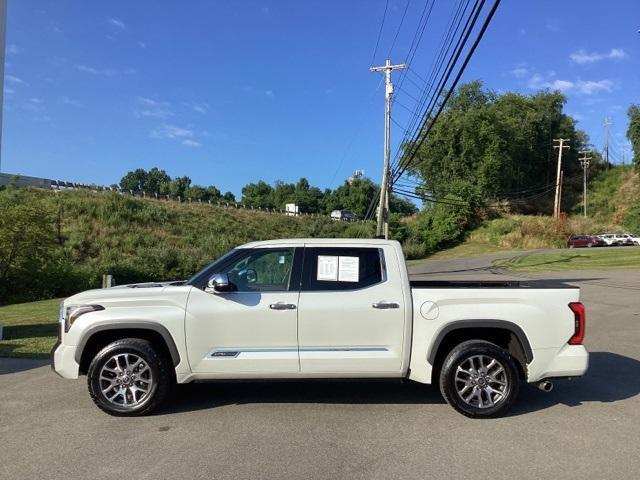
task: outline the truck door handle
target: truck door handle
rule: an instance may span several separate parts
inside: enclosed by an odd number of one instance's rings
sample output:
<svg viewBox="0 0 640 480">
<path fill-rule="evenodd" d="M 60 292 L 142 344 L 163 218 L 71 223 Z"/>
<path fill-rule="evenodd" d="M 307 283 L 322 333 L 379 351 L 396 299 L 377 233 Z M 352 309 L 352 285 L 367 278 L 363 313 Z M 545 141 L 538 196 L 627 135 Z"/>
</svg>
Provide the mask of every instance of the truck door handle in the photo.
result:
<svg viewBox="0 0 640 480">
<path fill-rule="evenodd" d="M 372 307 L 378 309 L 395 309 L 400 308 L 400 305 L 397 303 L 381 301 L 381 302 L 374 303 L 373 302 Z"/>
<path fill-rule="evenodd" d="M 296 309 L 296 305 L 294 304 L 280 303 L 274 303 L 269 305 L 269 308 L 275 310 L 291 310 Z"/>
</svg>

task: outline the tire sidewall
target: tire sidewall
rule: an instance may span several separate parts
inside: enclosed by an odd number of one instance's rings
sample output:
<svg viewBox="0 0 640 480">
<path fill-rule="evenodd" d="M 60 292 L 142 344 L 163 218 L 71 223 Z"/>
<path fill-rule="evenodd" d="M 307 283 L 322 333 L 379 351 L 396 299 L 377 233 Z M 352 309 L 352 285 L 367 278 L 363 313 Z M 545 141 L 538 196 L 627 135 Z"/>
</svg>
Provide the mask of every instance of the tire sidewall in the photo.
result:
<svg viewBox="0 0 640 480">
<path fill-rule="evenodd" d="M 469 341 L 461 344 L 453 349 L 446 358 L 441 371 L 440 384 L 441 392 L 449 404 L 460 413 L 473 418 L 490 418 L 500 416 L 507 412 L 516 400 L 519 390 L 519 377 L 517 368 L 514 361 L 507 351 L 490 342 L 482 341 Z M 470 357 L 476 355 L 483 355 L 496 359 L 504 368 L 508 384 L 504 400 L 492 407 L 486 408 L 475 407 L 466 403 L 459 395 L 455 387 L 455 377 L 457 367 Z"/>
<path fill-rule="evenodd" d="M 135 415 L 144 412 L 154 400 L 157 395 L 160 384 L 161 372 L 158 364 L 152 357 L 147 350 L 135 341 L 119 341 L 111 344 L 102 349 L 92 361 L 87 374 L 90 393 L 95 402 L 100 408 L 108 413 L 116 415 Z M 105 397 L 101 390 L 99 382 L 99 376 L 103 367 L 112 356 L 116 354 L 123 354 L 128 353 L 137 355 L 145 361 L 150 368 L 153 381 L 151 390 L 143 402 L 131 408 L 125 407 L 120 407 L 108 401 Z"/>
</svg>

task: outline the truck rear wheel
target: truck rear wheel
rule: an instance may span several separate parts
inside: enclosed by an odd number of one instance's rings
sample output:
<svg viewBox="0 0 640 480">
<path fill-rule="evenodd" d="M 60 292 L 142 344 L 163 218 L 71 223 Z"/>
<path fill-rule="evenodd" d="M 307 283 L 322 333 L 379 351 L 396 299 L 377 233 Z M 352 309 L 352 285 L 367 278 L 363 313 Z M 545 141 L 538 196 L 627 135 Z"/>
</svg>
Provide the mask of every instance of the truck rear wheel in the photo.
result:
<svg viewBox="0 0 640 480">
<path fill-rule="evenodd" d="M 511 407 L 517 398 L 519 387 L 519 380 L 518 371 L 514 361 L 508 352 L 493 343 L 480 340 L 471 340 L 462 343 L 452 349 L 443 362 L 440 375 L 440 390 L 445 400 L 456 410 L 464 415 L 474 418 L 490 418 L 504 415 Z"/>
<path fill-rule="evenodd" d="M 92 361 L 88 370 L 88 386 L 90 395 L 95 404 L 102 410 L 112 415 L 121 416 L 134 416 L 145 415 L 159 406 L 166 398 L 171 388 L 172 378 L 167 359 L 146 340 L 131 338 L 127 338 L 112 342 L 101 350 Z"/>
</svg>

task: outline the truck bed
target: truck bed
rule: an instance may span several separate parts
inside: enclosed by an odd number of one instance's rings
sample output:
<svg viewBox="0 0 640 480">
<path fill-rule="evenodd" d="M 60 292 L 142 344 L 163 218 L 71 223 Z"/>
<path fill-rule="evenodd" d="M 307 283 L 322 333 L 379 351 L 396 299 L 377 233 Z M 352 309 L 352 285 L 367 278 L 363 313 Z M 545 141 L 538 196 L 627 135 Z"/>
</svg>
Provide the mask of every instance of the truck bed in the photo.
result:
<svg viewBox="0 0 640 480">
<path fill-rule="evenodd" d="M 472 289 L 476 288 L 483 289 L 518 289 L 522 288 L 535 289 L 561 288 L 565 288 L 569 289 L 578 287 L 565 283 L 559 280 L 529 280 L 525 281 L 505 280 L 410 280 L 410 287 L 413 289 Z"/>
</svg>

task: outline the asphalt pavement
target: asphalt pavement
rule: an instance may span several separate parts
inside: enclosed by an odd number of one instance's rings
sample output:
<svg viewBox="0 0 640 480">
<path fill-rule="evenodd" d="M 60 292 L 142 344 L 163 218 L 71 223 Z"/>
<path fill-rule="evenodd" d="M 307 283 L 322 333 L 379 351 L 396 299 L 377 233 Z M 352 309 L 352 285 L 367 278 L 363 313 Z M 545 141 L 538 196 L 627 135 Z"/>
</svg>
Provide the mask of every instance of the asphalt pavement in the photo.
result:
<svg viewBox="0 0 640 480">
<path fill-rule="evenodd" d="M 78 381 L 62 380 L 40 361 L 0 359 L 0 479 L 243 479 L 472 479 L 542 479 L 546 478 L 617 479 L 639 479 L 640 473 L 640 269 L 603 272 L 567 272 L 530 276 L 535 280 L 550 278 L 580 286 L 588 311 L 587 346 L 591 353 L 591 367 L 585 378 L 557 383 L 550 394 L 525 385 L 510 416 L 502 419 L 472 420 L 460 415 L 443 402 L 436 387 L 397 382 L 284 382 L 197 384 L 180 387 L 172 404 L 153 416 L 141 418 L 113 418 L 101 412 L 90 402 L 84 377 Z M 493 256 L 434 262 L 411 266 L 415 278 L 513 278 L 492 267 Z"/>
</svg>

